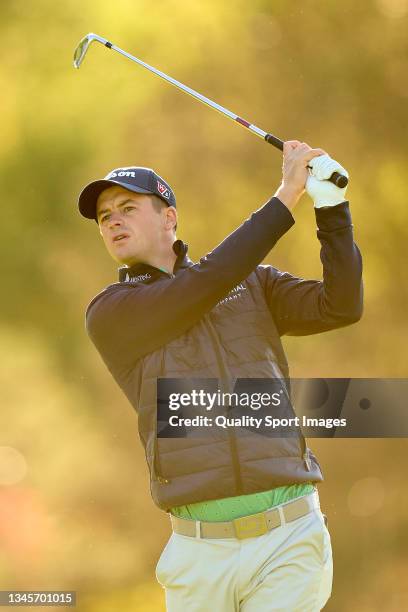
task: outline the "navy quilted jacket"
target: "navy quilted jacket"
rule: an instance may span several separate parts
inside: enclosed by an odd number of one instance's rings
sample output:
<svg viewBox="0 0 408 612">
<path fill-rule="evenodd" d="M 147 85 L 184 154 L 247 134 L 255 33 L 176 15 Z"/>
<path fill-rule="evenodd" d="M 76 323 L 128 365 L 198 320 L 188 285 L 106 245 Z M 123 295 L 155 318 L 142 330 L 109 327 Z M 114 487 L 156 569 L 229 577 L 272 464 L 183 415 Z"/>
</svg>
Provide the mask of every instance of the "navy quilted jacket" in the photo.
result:
<svg viewBox="0 0 408 612">
<path fill-rule="evenodd" d="M 267 438 L 250 432 L 238 438 L 230 428 L 223 436 L 217 432 L 205 439 L 193 438 L 157 439 L 156 378 L 218 378 L 222 388 L 231 390 L 230 382 L 242 378 L 288 378 L 289 371 L 281 340 L 282 335 L 305 335 L 323 332 L 354 323 L 361 318 L 363 296 L 361 255 L 353 239 L 351 218 L 348 201 L 328 209 L 315 209 L 323 268 L 323 280 L 305 280 L 260 263 L 276 242 L 295 223 L 291 213 L 277 198 L 271 198 L 212 251 L 195 264 L 188 258 L 186 244 L 179 239 L 172 245 L 177 257 L 173 273 L 169 274 L 146 264 L 119 268 L 119 281 L 107 287 L 92 300 L 86 311 L 87 331 L 105 363 L 137 412 L 139 435 L 145 449 L 150 476 L 151 495 L 156 504 L 167 512 L 171 507 L 207 500 L 253 493 L 288 484 L 323 480 L 319 464 L 303 438 Z"/>
</svg>

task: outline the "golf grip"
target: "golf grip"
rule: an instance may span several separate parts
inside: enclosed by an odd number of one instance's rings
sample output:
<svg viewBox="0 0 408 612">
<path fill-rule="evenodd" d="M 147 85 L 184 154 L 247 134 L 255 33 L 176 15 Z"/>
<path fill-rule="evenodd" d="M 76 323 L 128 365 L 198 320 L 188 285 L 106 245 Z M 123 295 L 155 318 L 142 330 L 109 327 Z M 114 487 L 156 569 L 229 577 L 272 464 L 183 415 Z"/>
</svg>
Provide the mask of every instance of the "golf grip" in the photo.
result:
<svg viewBox="0 0 408 612">
<path fill-rule="evenodd" d="M 348 178 L 345 176 L 335 171 L 328 180 L 337 186 L 337 187 L 342 188 L 346 187 L 348 183 Z M 284 142 L 278 138 L 268 133 L 265 137 L 266 142 L 270 144 L 283 151 L 283 146 Z"/>
</svg>

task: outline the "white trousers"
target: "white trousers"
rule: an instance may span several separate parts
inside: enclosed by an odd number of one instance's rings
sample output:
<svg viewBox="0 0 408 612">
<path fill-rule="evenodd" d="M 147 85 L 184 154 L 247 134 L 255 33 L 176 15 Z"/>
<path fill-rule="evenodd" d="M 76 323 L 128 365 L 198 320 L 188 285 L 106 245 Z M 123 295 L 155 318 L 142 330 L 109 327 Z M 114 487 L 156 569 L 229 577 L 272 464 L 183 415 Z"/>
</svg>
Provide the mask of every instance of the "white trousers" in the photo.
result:
<svg viewBox="0 0 408 612">
<path fill-rule="evenodd" d="M 282 525 L 261 536 L 243 539 L 215 539 L 195 538 L 172 533 L 156 565 L 156 578 L 165 589 L 167 612 L 316 612 L 322 609 L 331 595 L 333 570 L 331 539 L 321 509 L 317 508 L 300 518 Z"/>
</svg>

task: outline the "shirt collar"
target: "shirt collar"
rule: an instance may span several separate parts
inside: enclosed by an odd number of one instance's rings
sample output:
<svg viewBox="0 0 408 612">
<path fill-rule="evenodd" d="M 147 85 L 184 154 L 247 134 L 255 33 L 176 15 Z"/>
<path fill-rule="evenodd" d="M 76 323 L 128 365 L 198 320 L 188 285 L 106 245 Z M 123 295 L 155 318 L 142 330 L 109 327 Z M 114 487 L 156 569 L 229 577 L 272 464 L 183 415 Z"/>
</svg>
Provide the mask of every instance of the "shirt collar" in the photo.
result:
<svg viewBox="0 0 408 612">
<path fill-rule="evenodd" d="M 145 263 L 138 263 L 132 266 L 121 266 L 118 270 L 119 282 L 126 282 L 133 279 L 138 276 L 145 274 L 149 274 L 149 279 L 154 275 L 161 275 L 166 273 L 161 271 L 160 269 Z M 174 242 L 172 246 L 173 250 L 177 256 L 174 268 L 174 274 L 179 270 L 192 266 L 195 263 L 187 256 L 188 245 L 179 239 Z"/>
</svg>

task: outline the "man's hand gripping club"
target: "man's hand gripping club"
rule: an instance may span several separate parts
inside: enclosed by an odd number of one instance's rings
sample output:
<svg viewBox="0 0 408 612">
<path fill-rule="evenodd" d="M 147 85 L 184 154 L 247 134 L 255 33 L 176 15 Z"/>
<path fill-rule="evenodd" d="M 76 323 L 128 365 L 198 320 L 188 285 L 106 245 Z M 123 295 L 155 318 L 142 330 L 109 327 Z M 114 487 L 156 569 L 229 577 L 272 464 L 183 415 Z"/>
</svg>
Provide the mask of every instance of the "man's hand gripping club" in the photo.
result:
<svg viewBox="0 0 408 612">
<path fill-rule="evenodd" d="M 306 191 L 313 201 L 315 208 L 322 208 L 336 205 L 344 201 L 347 187 L 341 188 L 326 180 L 336 171 L 348 176 L 348 172 L 336 161 L 331 158 L 323 149 L 317 148 L 313 149 L 308 144 L 293 140 L 284 142 L 283 155 L 283 163 L 282 182 L 275 195 L 292 211 L 302 195 Z"/>
</svg>

